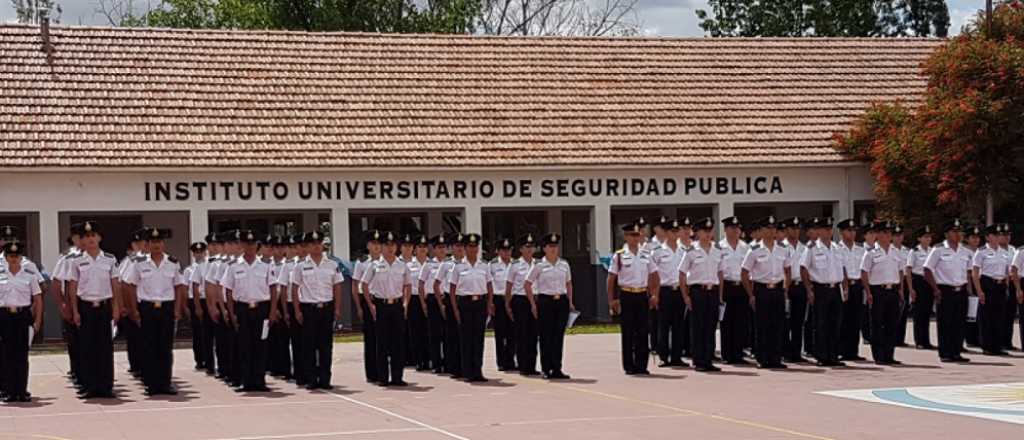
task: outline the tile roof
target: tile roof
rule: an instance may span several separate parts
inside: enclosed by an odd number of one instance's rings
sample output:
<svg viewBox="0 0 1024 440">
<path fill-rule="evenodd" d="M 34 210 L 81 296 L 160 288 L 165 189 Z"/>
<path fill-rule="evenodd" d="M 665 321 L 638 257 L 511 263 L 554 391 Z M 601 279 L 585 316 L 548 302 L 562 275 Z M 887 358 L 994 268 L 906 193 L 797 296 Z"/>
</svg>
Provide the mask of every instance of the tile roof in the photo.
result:
<svg viewBox="0 0 1024 440">
<path fill-rule="evenodd" d="M 926 39 L 789 39 L 545 38 L 179 30 L 78 27 L 51 27 L 51 56 L 43 53 L 39 28 L 7 24 L 0 27 L 0 167 L 267 167 L 362 168 L 380 166 L 417 167 L 471 167 L 620 166 L 655 160 L 664 165 L 822 164 L 848 161 L 831 147 L 831 135 L 844 128 L 873 101 L 901 99 L 912 105 L 919 102 L 927 84 L 918 66 L 942 40 Z"/>
</svg>

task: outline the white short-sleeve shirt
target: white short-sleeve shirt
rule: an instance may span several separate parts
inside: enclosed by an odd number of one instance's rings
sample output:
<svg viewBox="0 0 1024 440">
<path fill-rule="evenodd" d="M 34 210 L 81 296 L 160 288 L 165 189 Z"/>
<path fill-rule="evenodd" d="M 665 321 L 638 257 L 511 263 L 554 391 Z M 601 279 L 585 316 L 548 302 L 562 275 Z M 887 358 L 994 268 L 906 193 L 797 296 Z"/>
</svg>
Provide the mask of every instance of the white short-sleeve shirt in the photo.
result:
<svg viewBox="0 0 1024 440">
<path fill-rule="evenodd" d="M 571 282 L 571 270 L 569 264 L 564 260 L 560 258 L 553 264 L 545 258 L 542 259 L 532 266 L 526 278 L 525 283 L 530 283 L 535 294 L 544 295 L 560 295 L 567 294 L 567 283 Z"/>
<path fill-rule="evenodd" d="M 694 246 L 688 249 L 676 269 L 677 273 L 686 273 L 686 281 L 688 285 L 719 285 L 719 274 L 725 270 L 725 266 L 723 262 L 723 253 L 716 243 L 711 243 L 708 250 L 703 249 L 698 241 Z"/>
<path fill-rule="evenodd" d="M 41 294 L 41 289 L 37 281 L 36 274 L 29 271 L 23 265 L 18 273 L 11 273 L 6 265 L 0 273 L 0 303 L 5 307 L 26 307 L 31 305 L 33 296 Z"/>
<path fill-rule="evenodd" d="M 457 296 L 472 295 L 479 295 L 486 294 L 488 285 L 491 285 L 493 281 L 488 263 L 478 259 L 475 263 L 470 263 L 468 259 L 464 259 L 452 268 L 450 278 L 450 284 L 455 286 L 455 292 Z"/>
<path fill-rule="evenodd" d="M 771 249 L 763 244 L 758 244 L 752 247 L 743 261 L 742 268 L 747 270 L 750 274 L 750 279 L 754 282 L 766 284 L 775 284 L 784 281 L 786 272 L 791 266 L 792 262 L 792 252 L 790 248 L 781 243 L 775 243 Z"/>
<path fill-rule="evenodd" d="M 941 245 L 933 247 L 925 263 L 925 268 L 931 270 L 937 284 L 956 287 L 961 287 L 967 283 L 967 272 L 971 266 L 972 253 L 967 247 L 961 244 L 954 249 L 946 240 Z"/>
<path fill-rule="evenodd" d="M 231 291 L 232 297 L 236 302 L 251 303 L 266 301 L 271 299 L 270 287 L 273 282 L 270 265 L 259 258 L 255 258 L 252 263 L 246 262 L 243 257 L 239 257 L 222 276 L 220 284 L 226 289 Z"/>
<path fill-rule="evenodd" d="M 383 299 L 395 299 L 403 296 L 405 286 L 411 285 L 412 279 L 408 264 L 398 257 L 390 263 L 383 257 L 366 265 L 360 282 L 367 284 L 371 296 Z"/>
<path fill-rule="evenodd" d="M 1003 280 L 1007 278 L 1011 261 L 1008 257 L 1007 253 L 997 248 L 992 248 L 987 244 L 975 251 L 972 261 L 972 268 L 975 270 L 980 270 L 979 275 L 984 276 L 998 280 Z"/>
<path fill-rule="evenodd" d="M 113 255 L 101 252 L 94 258 L 83 252 L 75 257 L 67 259 L 65 263 L 67 267 L 66 273 L 68 281 L 74 281 L 78 282 L 77 295 L 80 299 L 87 301 L 103 301 L 113 297 L 112 280 L 117 280 L 119 276 L 117 270 L 117 260 Z"/>
<path fill-rule="evenodd" d="M 815 283 L 824 284 L 833 284 L 840 283 L 845 279 L 844 268 L 845 261 L 836 243 L 829 242 L 828 246 L 827 244 L 819 239 L 814 246 L 809 246 L 805 251 L 800 262 L 800 266 L 807 269 L 810 280 Z"/>
<path fill-rule="evenodd" d="M 495 295 L 505 295 L 506 283 L 509 278 L 511 267 L 514 261 L 505 262 L 499 257 L 490 262 L 489 264 L 492 277 Z"/>
<path fill-rule="evenodd" d="M 496 285 L 496 289 L 506 289 L 508 283 L 512 283 L 512 292 L 513 296 L 527 295 L 524 288 L 526 279 L 536 261 L 532 258 L 521 257 L 514 261 L 509 271 L 509 274 L 505 285 Z"/>
<path fill-rule="evenodd" d="M 344 277 L 338 264 L 324 255 L 318 265 L 311 257 L 307 256 L 306 259 L 296 264 L 292 271 L 290 279 L 291 284 L 299 286 L 299 302 L 304 303 L 323 303 L 333 301 L 333 288 L 344 281 Z"/>
<path fill-rule="evenodd" d="M 158 265 L 154 262 L 152 255 L 148 255 L 145 260 L 134 263 L 129 268 L 124 281 L 137 287 L 137 296 L 140 301 L 151 301 L 166 302 L 175 300 L 175 287 L 185 285 L 179 263 L 171 257 L 165 254 Z"/>
<path fill-rule="evenodd" d="M 750 246 L 742 240 L 738 240 L 735 248 L 729 245 L 728 240 L 723 238 L 719 243 L 723 256 L 723 275 L 725 280 L 735 282 L 741 281 L 741 272 L 743 260 L 749 250 Z"/>
<path fill-rule="evenodd" d="M 616 275 L 618 285 L 625 288 L 640 289 L 647 288 L 650 274 L 657 272 L 657 266 L 651 257 L 649 253 L 642 251 L 635 255 L 627 246 L 613 255 L 609 269 L 609 273 Z"/>
<path fill-rule="evenodd" d="M 861 265 L 861 271 L 868 273 L 868 280 L 869 284 L 874 286 L 899 284 L 901 271 L 904 266 L 904 258 L 897 247 L 891 244 L 887 250 L 878 245 L 864 254 Z"/>
</svg>

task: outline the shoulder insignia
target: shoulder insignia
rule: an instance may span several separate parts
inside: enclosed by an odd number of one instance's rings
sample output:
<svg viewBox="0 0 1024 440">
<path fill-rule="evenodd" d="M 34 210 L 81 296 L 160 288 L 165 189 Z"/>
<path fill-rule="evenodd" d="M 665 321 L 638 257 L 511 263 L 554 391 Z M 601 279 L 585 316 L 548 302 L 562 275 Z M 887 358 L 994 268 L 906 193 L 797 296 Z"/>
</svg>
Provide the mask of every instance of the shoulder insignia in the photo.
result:
<svg viewBox="0 0 1024 440">
<path fill-rule="evenodd" d="M 615 252 L 617 254 L 621 254 L 625 252 L 625 249 L 620 249 Z"/>
<path fill-rule="evenodd" d="M 106 252 L 102 252 L 102 255 L 108 258 L 115 259 L 116 261 L 116 257 L 112 254 Z"/>
<path fill-rule="evenodd" d="M 715 249 L 723 250 L 721 249 L 723 249 L 719 242 L 714 242 L 713 245 Z"/>
<path fill-rule="evenodd" d="M 177 263 L 179 262 L 175 257 L 171 255 L 167 255 L 167 260 L 173 263 Z"/>
<path fill-rule="evenodd" d="M 137 262 L 142 262 L 146 261 L 148 257 L 143 255 L 139 255 L 139 256 L 132 257 L 131 261 L 134 262 L 139 263 Z"/>
<path fill-rule="evenodd" d="M 34 275 L 37 273 L 32 269 L 30 268 L 24 268 L 23 266 L 23 270 L 27 273 Z"/>
<path fill-rule="evenodd" d="M 750 247 L 751 250 L 757 250 L 761 248 L 761 244 L 757 243 L 753 244 Z"/>
</svg>

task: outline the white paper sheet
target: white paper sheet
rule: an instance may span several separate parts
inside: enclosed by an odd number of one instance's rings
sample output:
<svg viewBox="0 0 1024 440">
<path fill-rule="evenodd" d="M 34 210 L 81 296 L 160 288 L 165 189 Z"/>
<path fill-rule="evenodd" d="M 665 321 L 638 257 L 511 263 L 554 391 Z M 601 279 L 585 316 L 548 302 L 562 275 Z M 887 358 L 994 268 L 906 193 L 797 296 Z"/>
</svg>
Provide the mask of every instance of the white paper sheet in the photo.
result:
<svg viewBox="0 0 1024 440">
<path fill-rule="evenodd" d="M 266 320 L 263 320 L 263 324 L 261 334 L 261 340 L 265 340 L 267 339 L 269 334 L 270 326 L 269 320 L 264 319 Z"/>
<path fill-rule="evenodd" d="M 116 321 L 112 320 L 111 323 L 112 340 L 116 339 L 116 338 L 118 334 L 118 328 L 116 324 Z"/>
<path fill-rule="evenodd" d="M 967 318 L 967 322 L 975 322 L 977 318 L 979 305 L 979 300 L 977 296 L 968 297 Z"/>
<path fill-rule="evenodd" d="M 567 328 L 573 328 L 574 324 L 581 314 L 579 311 L 570 311 L 568 316 L 567 323 Z"/>
<path fill-rule="evenodd" d="M 719 309 L 719 321 L 724 321 L 724 317 L 726 309 L 726 304 L 722 303 L 724 304 L 720 304 Z"/>
<path fill-rule="evenodd" d="M 31 346 L 35 335 L 35 331 L 34 326 L 30 325 L 29 324 L 28 333 L 28 345 Z"/>
</svg>

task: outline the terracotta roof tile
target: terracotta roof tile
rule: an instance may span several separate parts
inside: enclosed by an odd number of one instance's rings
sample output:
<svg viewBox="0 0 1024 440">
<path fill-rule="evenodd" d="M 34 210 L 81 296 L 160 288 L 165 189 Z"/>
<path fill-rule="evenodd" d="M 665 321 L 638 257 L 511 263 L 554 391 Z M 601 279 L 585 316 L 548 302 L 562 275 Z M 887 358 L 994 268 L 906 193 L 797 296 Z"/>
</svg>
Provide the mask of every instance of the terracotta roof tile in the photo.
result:
<svg viewBox="0 0 1024 440">
<path fill-rule="evenodd" d="M 621 166 L 655 154 L 676 165 L 811 164 L 847 161 L 831 147 L 831 134 L 844 129 L 873 101 L 900 99 L 911 105 L 919 103 L 926 84 L 918 66 L 941 41 L 929 39 L 791 39 L 543 38 L 218 31 L 77 27 L 51 27 L 53 53 L 46 57 L 37 27 L 0 25 L 0 167 L 370 167 L 382 165 L 412 167 Z"/>
</svg>

